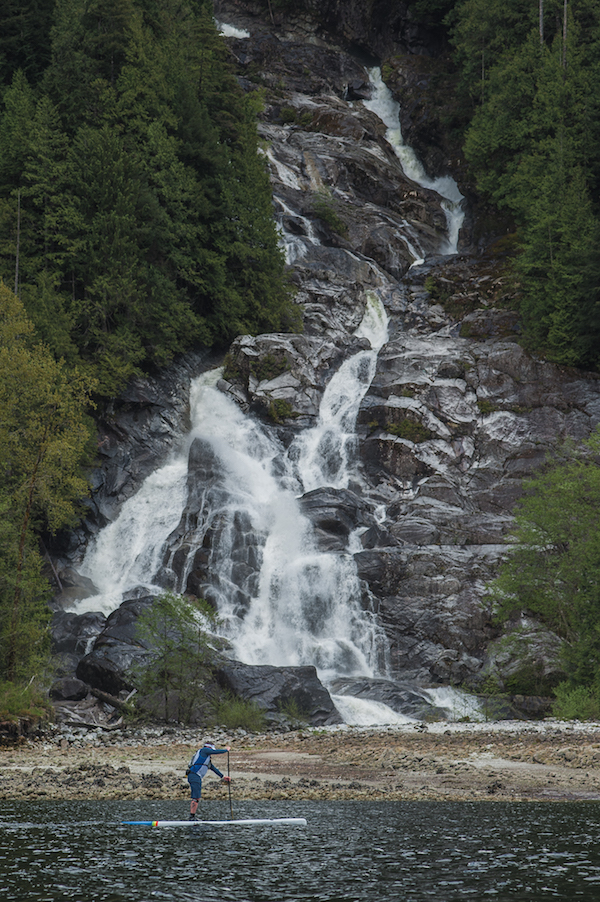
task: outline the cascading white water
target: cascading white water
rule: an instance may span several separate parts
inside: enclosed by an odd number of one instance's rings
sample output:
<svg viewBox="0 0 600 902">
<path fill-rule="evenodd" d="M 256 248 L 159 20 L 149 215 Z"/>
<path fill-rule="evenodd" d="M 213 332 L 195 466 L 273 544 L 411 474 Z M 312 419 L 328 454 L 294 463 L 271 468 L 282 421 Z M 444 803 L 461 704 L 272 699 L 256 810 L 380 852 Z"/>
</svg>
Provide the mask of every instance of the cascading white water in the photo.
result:
<svg viewBox="0 0 600 902">
<path fill-rule="evenodd" d="M 311 523 L 301 513 L 299 505 L 288 489 L 279 488 L 275 495 L 276 503 L 271 506 L 272 523 L 265 541 L 259 590 L 244 618 L 233 622 L 232 639 L 237 657 L 249 663 L 294 664 L 314 664 L 324 682 L 342 674 L 373 675 L 380 665 L 384 649 L 383 635 L 375 620 L 360 608 L 361 590 L 352 554 L 321 553 L 316 547 Z M 293 444 L 286 460 L 287 466 L 278 486 L 289 485 L 291 479 L 298 481 L 300 493 L 324 486 L 340 488 L 348 484 L 355 462 L 350 451 L 359 404 L 372 380 L 378 350 L 387 339 L 387 317 L 378 296 L 371 294 L 369 298 L 365 315 L 356 335 L 370 340 L 371 349 L 360 352 L 344 364 L 331 380 L 324 394 L 318 424 Z"/>
<path fill-rule="evenodd" d="M 346 723 L 358 726 L 365 726 L 383 724 L 398 724 L 415 723 L 415 718 L 396 712 L 384 703 L 355 697 L 332 694 L 332 698 L 340 714 Z"/>
<path fill-rule="evenodd" d="M 304 492 L 323 486 L 346 488 L 352 472 L 352 458 L 356 446 L 355 427 L 359 406 L 374 377 L 378 352 L 388 339 L 387 314 L 375 294 L 370 294 L 364 318 L 356 333 L 357 337 L 367 338 L 371 346 L 369 350 L 362 351 L 345 361 L 326 387 L 321 403 L 318 421 L 315 427 L 303 433 L 290 449 L 290 457 L 296 459 L 299 476 Z"/>
<path fill-rule="evenodd" d="M 387 127 L 386 139 L 399 159 L 406 175 L 421 186 L 433 190 L 443 198 L 442 204 L 447 220 L 447 238 L 440 250 L 441 254 L 456 254 L 460 229 L 464 220 L 462 205 L 463 198 L 454 179 L 448 176 L 432 179 L 428 176 L 413 149 L 404 143 L 401 132 L 399 115 L 400 107 L 385 84 L 379 66 L 367 70 L 374 90 L 373 97 L 367 101 L 363 101 L 364 105 L 378 116 Z"/>
<path fill-rule="evenodd" d="M 281 197 L 274 196 L 275 203 L 282 209 L 277 219 L 282 220 L 284 216 L 291 217 L 292 221 L 297 222 L 301 231 L 297 234 L 292 234 L 284 229 L 281 220 L 278 224 L 280 241 L 285 253 L 286 264 L 290 265 L 303 258 L 306 254 L 310 245 L 316 246 L 321 243 L 315 234 L 314 225 L 308 218 L 297 213 L 290 208 Z M 267 157 L 273 162 L 282 181 L 288 178 L 289 169 L 277 161 L 271 153 L 267 153 Z"/>
<path fill-rule="evenodd" d="M 89 551 L 80 570 L 100 588 L 101 594 L 78 604 L 75 610 L 112 610 L 121 602 L 121 593 L 141 584 L 155 590 L 154 581 L 167 537 L 178 524 L 185 501 L 187 452 L 194 438 L 203 439 L 211 448 L 221 468 L 220 522 L 249 522 L 253 533 L 261 538 L 262 556 L 258 589 L 243 617 L 226 591 L 219 598 L 219 611 L 236 657 L 244 662 L 288 665 L 315 664 L 324 682 L 339 675 L 374 676 L 385 652 L 383 635 L 374 618 L 362 609 L 360 586 L 352 554 L 324 553 L 317 548 L 311 522 L 302 514 L 297 495 L 321 485 L 347 486 L 355 463 L 349 447 L 360 402 L 371 382 L 378 350 L 387 339 L 387 317 L 378 296 L 371 294 L 357 336 L 367 338 L 372 344 L 342 366 L 326 390 L 319 422 L 289 455 L 260 423 L 243 414 L 237 405 L 214 387 L 218 374 L 206 374 L 194 381 L 190 396 L 192 431 L 176 458 L 148 478 L 136 496 L 125 503 L 116 521 L 104 529 Z M 230 554 L 227 529 L 221 531 L 221 544 L 213 548 L 213 567 L 224 569 L 218 584 L 227 585 Z M 331 453 L 337 462 L 333 481 Z"/>
<path fill-rule="evenodd" d="M 243 662 L 286 665 L 315 664 L 324 683 L 340 676 L 372 677 L 385 671 L 386 641 L 375 617 L 364 611 L 351 540 L 347 553 L 326 553 L 318 549 L 311 522 L 303 514 L 297 496 L 322 487 L 345 489 L 357 477 L 355 424 L 359 406 L 374 376 L 378 352 L 387 340 L 387 316 L 378 296 L 371 295 L 357 336 L 368 339 L 370 346 L 345 362 L 326 387 L 317 424 L 297 438 L 286 451 L 263 425 L 243 414 L 236 404 L 215 388 L 219 373 L 204 374 L 192 383 L 190 398 L 192 429 L 173 458 L 146 480 L 139 492 L 124 505 L 117 520 L 103 530 L 89 549 L 80 571 L 100 589 L 100 594 L 75 605 L 77 612 L 101 610 L 107 613 L 119 606 L 123 593 L 140 585 L 155 593 L 162 591 L 156 584 L 166 542 L 180 522 L 187 495 L 187 462 L 191 443 L 196 437 L 209 444 L 220 466 L 220 490 L 211 501 L 222 506 L 207 513 L 206 523 L 218 521 L 222 527 L 213 543 L 211 565 L 215 570 L 215 599 L 235 657 Z M 367 104 L 388 126 L 388 138 L 409 177 L 443 195 L 448 222 L 448 243 L 443 252 L 454 254 L 462 217 L 460 193 L 452 179 L 429 180 L 412 151 L 402 143 L 397 107 L 376 68 L 369 73 L 377 92 Z M 248 522 L 255 537 L 259 576 L 246 608 L 240 611 L 239 588 L 232 575 L 231 548 L 239 521 Z M 359 724 L 402 723 L 411 720 L 379 702 L 333 695 L 346 722 Z M 299 235 L 282 234 L 289 263 L 304 255 L 311 244 L 318 244 L 312 224 L 277 197 L 283 216 L 298 221 Z M 294 171 L 267 153 L 283 184 L 295 190 L 301 189 Z M 405 239 L 416 263 L 422 262 L 419 249 Z M 407 233 L 418 242 L 407 222 Z M 186 587 L 187 571 L 180 587 Z"/>
<path fill-rule="evenodd" d="M 226 37 L 232 37 L 238 39 L 246 39 L 250 37 L 250 34 L 247 30 L 238 28 L 235 26 L 215 20 L 215 24 L 219 33 Z"/>
<path fill-rule="evenodd" d="M 92 580 L 100 593 L 75 604 L 76 612 L 99 611 L 107 614 L 120 605 L 123 593 L 139 585 L 161 591 L 152 581 L 160 562 L 162 548 L 168 536 L 178 524 L 186 495 L 187 457 L 186 451 L 150 475 L 135 495 L 124 504 L 117 519 L 104 528 L 90 545 L 80 569 L 81 574 Z"/>
</svg>

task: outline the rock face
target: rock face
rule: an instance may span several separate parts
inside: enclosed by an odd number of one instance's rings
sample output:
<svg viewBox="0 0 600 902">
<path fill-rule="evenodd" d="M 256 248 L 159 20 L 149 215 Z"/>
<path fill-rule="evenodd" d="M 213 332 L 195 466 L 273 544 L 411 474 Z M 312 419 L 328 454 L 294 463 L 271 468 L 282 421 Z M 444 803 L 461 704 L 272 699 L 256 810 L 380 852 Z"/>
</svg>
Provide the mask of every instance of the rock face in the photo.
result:
<svg viewBox="0 0 600 902">
<path fill-rule="evenodd" d="M 133 690 L 135 683 L 131 670 L 137 664 L 141 664 L 149 658 L 148 645 L 137 636 L 137 620 L 141 612 L 149 607 L 154 599 L 150 595 L 125 601 L 109 615 L 103 629 L 95 640 L 92 650 L 79 661 L 76 672 L 77 678 L 97 689 L 116 697 L 124 690 Z"/>
<path fill-rule="evenodd" d="M 389 0 L 372 0 L 368 4 L 362 0 L 303 0 L 291 9 L 279 10 L 274 4 L 269 4 L 271 15 L 269 20 L 278 33 L 313 36 L 316 31 L 323 39 L 334 37 L 335 41 L 382 57 L 400 51 L 416 54 L 435 54 L 444 47 L 444 38 L 442 33 L 434 28 L 428 28 L 416 21 L 408 3 L 389 4 Z M 246 28 L 253 32 L 267 20 L 267 3 L 254 0 L 215 0 L 214 7 L 217 19 Z"/>
<path fill-rule="evenodd" d="M 505 303 L 510 291 L 500 258 L 475 252 L 466 230 L 456 255 L 447 255 L 447 219 L 439 195 L 407 178 L 379 117 L 363 104 L 374 88 L 365 66 L 348 52 L 323 43 L 323 26 L 334 28 L 351 44 L 364 32 L 371 52 L 419 52 L 427 37 L 411 27 L 405 10 L 384 29 L 385 3 L 320 2 L 318 28 L 304 15 L 271 25 L 266 9 L 250 2 L 217 2 L 216 17 L 251 31 L 251 37 L 228 39 L 244 87 L 266 86 L 266 103 L 260 126 L 273 185 L 274 205 L 305 325 L 303 335 L 240 336 L 229 349 L 219 389 L 274 433 L 284 448 L 316 421 L 325 386 L 344 361 L 370 343 L 355 334 L 371 296 L 379 298 L 389 316 L 389 339 L 378 355 L 375 375 L 357 413 L 357 473 L 346 489 L 322 488 L 304 494 L 299 503 L 312 524 L 321 550 L 353 555 L 364 592 L 387 636 L 390 673 L 400 680 L 478 686 L 490 678 L 507 691 L 521 691 L 526 677 L 533 695 L 540 695 L 560 677 L 559 640 L 534 622 L 512 624 L 504 637 L 493 624 L 485 589 L 501 560 L 522 483 L 564 437 L 585 438 L 600 421 L 600 383 L 594 375 L 561 369 L 526 354 L 518 343 L 519 323 Z M 135 385 L 124 395 L 100 443 L 105 464 L 98 470 L 87 527 L 73 536 L 62 564 L 74 562 L 88 536 L 114 517 L 120 505 L 171 446 L 186 417 L 185 380 L 209 364 L 202 358 L 191 358 L 176 371 Z M 215 600 L 220 590 L 211 567 L 212 549 L 225 521 L 217 513 L 225 507 L 219 461 L 208 443 L 196 439 L 190 449 L 187 506 L 167 545 L 158 584 Z M 77 677 L 111 694 L 128 687 L 126 668 L 143 650 L 114 635 L 110 619 L 77 669 Z M 257 591 L 262 546 L 250 523 L 239 517 L 233 526 L 228 593 L 240 617 Z M 335 708 L 315 691 L 308 705 L 300 696 L 314 675 L 273 669 L 261 690 L 262 706 L 271 711 L 276 698 L 293 699 L 320 723 L 335 722 Z M 247 665 L 234 664 L 222 670 L 223 685 L 253 698 Z M 56 639 L 71 654 L 100 624 L 72 622 L 73 639 Z M 354 689 L 363 698 L 387 697 L 384 691 L 365 685 Z"/>
<path fill-rule="evenodd" d="M 357 415 L 362 478 L 342 496 L 321 490 L 300 500 L 324 548 L 342 550 L 350 533 L 361 528 L 364 551 L 355 554 L 359 575 L 368 585 L 390 643 L 390 667 L 395 674 L 418 680 L 476 685 L 493 671 L 501 684 L 518 679 L 519 660 L 547 686 L 560 673 L 556 642 L 542 628 L 527 631 L 527 656 L 496 654 L 497 630 L 493 627 L 484 589 L 498 565 L 523 481 L 567 434 L 581 440 L 600 422 L 600 385 L 595 376 L 566 371 L 527 355 L 517 342 L 519 326 L 514 314 L 501 305 L 508 295 L 501 260 L 472 255 L 468 246 L 456 257 L 439 257 L 445 223 L 439 198 L 408 180 L 385 138 L 382 122 L 348 91 L 349 82 L 366 97 L 372 89 L 366 71 L 356 72 L 346 53 L 339 51 L 325 88 L 320 70 L 298 72 L 299 43 L 311 59 L 311 48 L 281 26 L 269 31 L 269 72 L 278 73 L 278 102 L 267 103 L 262 132 L 267 141 L 276 207 L 305 315 L 303 342 L 283 335 L 239 339 L 232 348 L 235 365 L 223 387 L 245 408 L 269 420 L 269 403 L 281 397 L 290 413 L 276 428 L 290 433 L 312 421 L 323 383 L 341 359 L 354 352 L 354 333 L 370 290 L 382 299 L 390 318 L 390 340 L 379 354 L 376 374 Z M 364 28 L 365 5 L 325 3 L 319 14 L 321 24 L 336 10 L 338 37 L 368 33 L 372 52 L 412 52 L 417 48 L 399 40 L 399 25 L 388 25 L 396 47 L 378 45 L 377 28 Z M 261 55 L 261 25 L 246 18 L 252 37 L 230 42 L 243 72 Z M 243 376 L 267 356 L 286 358 L 286 375 L 261 381 Z M 315 193 L 325 194 L 344 226 L 320 219 Z M 221 16 L 247 11 L 251 5 L 220 3 Z M 416 244 L 428 261 L 411 269 Z"/>
<path fill-rule="evenodd" d="M 342 719 L 334 706 L 329 694 L 319 681 L 315 668 L 310 666 L 290 668 L 265 665 L 252 666 L 235 662 L 223 666 L 217 672 L 217 679 L 222 686 L 236 695 L 254 703 L 264 712 L 267 719 L 275 721 L 287 712 L 306 720 L 315 726 L 321 726 L 341 723 Z"/>
<path fill-rule="evenodd" d="M 95 593 L 94 587 L 70 568 L 70 562 L 79 562 L 90 539 L 104 526 L 115 519 L 122 504 L 135 493 L 143 479 L 164 461 L 183 431 L 189 426 L 188 388 L 191 377 L 215 365 L 215 359 L 210 352 L 199 350 L 169 367 L 156 378 L 141 378 L 133 380 L 119 397 L 110 402 L 98 420 L 98 443 L 97 454 L 102 464 L 92 475 L 92 492 L 85 502 L 89 512 L 80 529 L 61 535 L 52 548 L 61 579 L 60 593 L 57 597 L 57 607 L 69 607 L 73 602 Z"/>
</svg>

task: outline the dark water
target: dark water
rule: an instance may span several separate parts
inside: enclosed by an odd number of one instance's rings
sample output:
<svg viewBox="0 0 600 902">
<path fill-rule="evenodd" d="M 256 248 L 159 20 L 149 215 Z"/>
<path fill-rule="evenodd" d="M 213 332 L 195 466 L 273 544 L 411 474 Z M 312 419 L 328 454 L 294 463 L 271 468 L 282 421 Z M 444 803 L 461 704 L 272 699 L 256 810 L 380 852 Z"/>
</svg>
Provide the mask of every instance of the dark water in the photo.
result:
<svg viewBox="0 0 600 902">
<path fill-rule="evenodd" d="M 174 819 L 187 815 L 186 802 L 0 802 L 0 900 L 70 900 L 74 902 L 139 902 L 184 900 L 208 902 L 277 902 L 353 900 L 400 900 L 404 902 L 474 900 L 600 899 L 600 806 L 596 803 L 557 803 L 309 802 L 247 802 L 234 805 L 234 817 L 306 816 L 308 827 L 157 828 L 120 826 L 121 819 Z M 202 802 L 203 817 L 227 818 L 227 805 Z"/>
</svg>

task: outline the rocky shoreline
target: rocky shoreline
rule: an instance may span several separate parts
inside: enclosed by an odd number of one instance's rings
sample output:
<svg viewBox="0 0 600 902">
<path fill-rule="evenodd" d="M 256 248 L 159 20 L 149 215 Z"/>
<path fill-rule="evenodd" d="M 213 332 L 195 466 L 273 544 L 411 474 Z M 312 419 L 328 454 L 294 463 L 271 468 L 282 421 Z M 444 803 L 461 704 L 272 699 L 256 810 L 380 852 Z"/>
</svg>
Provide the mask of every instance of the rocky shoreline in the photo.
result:
<svg viewBox="0 0 600 902">
<path fill-rule="evenodd" d="M 537 801 L 600 800 L 600 725 L 551 721 L 538 722 L 454 723 L 412 724 L 390 727 L 348 727 L 310 728 L 284 733 L 250 734 L 243 731 L 213 732 L 212 737 L 219 746 L 229 745 L 233 798 L 239 800 L 336 800 Z M 139 730 L 72 730 L 63 727 L 0 749 L 0 800 L 188 799 L 188 787 L 184 772 L 187 762 L 204 737 L 199 731 L 171 727 Z M 205 782 L 204 799 L 228 801 L 227 789 L 211 776 Z"/>
</svg>

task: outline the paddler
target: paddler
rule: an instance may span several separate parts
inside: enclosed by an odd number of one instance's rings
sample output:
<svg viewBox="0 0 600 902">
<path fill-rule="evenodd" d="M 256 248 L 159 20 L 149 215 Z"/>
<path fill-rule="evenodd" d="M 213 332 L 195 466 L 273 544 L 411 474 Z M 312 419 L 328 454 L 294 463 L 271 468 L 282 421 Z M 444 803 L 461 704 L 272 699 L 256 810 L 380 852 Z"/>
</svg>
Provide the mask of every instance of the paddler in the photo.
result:
<svg viewBox="0 0 600 902">
<path fill-rule="evenodd" d="M 201 796 L 203 778 L 210 769 L 220 778 L 222 782 L 227 784 L 231 782 L 230 777 L 224 775 L 212 764 L 211 757 L 214 755 L 229 753 L 230 748 L 217 749 L 212 741 L 206 740 L 203 745 L 194 755 L 186 772 L 187 778 L 190 786 L 191 794 L 190 815 L 189 820 L 195 820 L 198 806 Z"/>
</svg>

